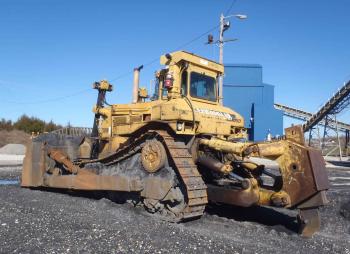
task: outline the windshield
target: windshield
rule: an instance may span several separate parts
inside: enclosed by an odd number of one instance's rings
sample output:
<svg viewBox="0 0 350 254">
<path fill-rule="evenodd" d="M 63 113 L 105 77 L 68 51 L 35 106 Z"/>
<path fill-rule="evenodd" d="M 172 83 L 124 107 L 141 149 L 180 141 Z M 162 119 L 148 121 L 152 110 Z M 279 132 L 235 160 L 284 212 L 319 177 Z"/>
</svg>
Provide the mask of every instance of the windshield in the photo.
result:
<svg viewBox="0 0 350 254">
<path fill-rule="evenodd" d="M 191 97 L 194 97 L 206 100 L 212 101 L 216 101 L 216 82 L 215 78 L 198 73 L 194 72 L 191 72 L 190 79 L 191 80 L 190 87 L 190 93 Z"/>
<path fill-rule="evenodd" d="M 151 98 L 150 98 L 152 101 L 160 99 L 159 98 L 159 79 L 157 78 L 155 79 L 154 92 Z"/>
<path fill-rule="evenodd" d="M 167 89 L 164 89 L 163 86 L 164 81 L 163 77 L 160 77 L 155 79 L 154 92 L 151 98 L 150 98 L 152 101 L 157 100 L 159 99 L 159 95 L 162 97 L 160 98 L 166 97 L 168 93 Z"/>
</svg>

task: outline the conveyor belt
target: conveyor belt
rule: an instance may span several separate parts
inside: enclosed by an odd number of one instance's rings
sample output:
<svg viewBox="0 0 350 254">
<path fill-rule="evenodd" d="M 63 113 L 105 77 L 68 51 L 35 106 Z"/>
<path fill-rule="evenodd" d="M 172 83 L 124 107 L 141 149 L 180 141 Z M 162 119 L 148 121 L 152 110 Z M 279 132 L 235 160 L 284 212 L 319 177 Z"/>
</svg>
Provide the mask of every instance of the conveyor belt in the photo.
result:
<svg viewBox="0 0 350 254">
<path fill-rule="evenodd" d="M 305 133 L 318 124 L 325 125 L 325 119 L 327 115 L 332 114 L 337 114 L 350 105 L 350 81 L 349 81 L 340 89 L 324 104 L 319 111 L 314 114 L 301 110 L 290 107 L 280 104 L 275 103 L 275 108 L 283 111 L 285 115 L 301 120 L 306 121 L 306 123 L 302 126 Z M 327 126 L 333 129 L 336 129 L 336 124 L 340 131 L 344 131 L 345 132 L 350 130 L 350 125 L 342 122 L 337 122 L 337 123 L 333 120 L 328 119 Z"/>
<path fill-rule="evenodd" d="M 324 105 L 317 113 L 313 114 L 311 118 L 305 123 L 303 127 L 305 132 L 309 130 L 316 125 L 326 117 L 326 115 L 332 114 L 336 114 L 340 112 L 350 104 L 350 81 L 346 82 L 344 86 L 335 93 Z"/>
<path fill-rule="evenodd" d="M 298 109 L 287 106 L 281 104 L 275 103 L 274 105 L 276 109 L 283 111 L 284 115 L 300 120 L 307 122 L 313 115 L 312 113 L 308 112 Z M 346 130 L 350 130 L 350 124 L 347 124 L 343 122 L 337 122 L 338 126 L 338 130 L 341 131 L 346 132 Z M 332 120 L 329 120 L 328 125 L 331 128 L 335 130 L 336 128 L 336 122 Z M 325 122 L 323 118 L 318 124 L 325 125 Z M 304 128 L 304 132 L 305 130 L 305 126 Z"/>
</svg>

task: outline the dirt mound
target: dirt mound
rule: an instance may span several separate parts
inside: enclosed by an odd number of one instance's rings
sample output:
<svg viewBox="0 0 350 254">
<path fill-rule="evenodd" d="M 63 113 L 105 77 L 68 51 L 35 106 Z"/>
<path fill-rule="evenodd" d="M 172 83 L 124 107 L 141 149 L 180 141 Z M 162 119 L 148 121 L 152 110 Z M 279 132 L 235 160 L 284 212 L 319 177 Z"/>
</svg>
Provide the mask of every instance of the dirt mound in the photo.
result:
<svg viewBox="0 0 350 254">
<path fill-rule="evenodd" d="M 0 130 L 0 147 L 2 147 L 5 145 L 13 143 L 14 144 L 21 144 L 26 145 L 30 139 L 30 135 L 22 131 L 17 130 L 9 131 L 4 130 Z"/>
</svg>

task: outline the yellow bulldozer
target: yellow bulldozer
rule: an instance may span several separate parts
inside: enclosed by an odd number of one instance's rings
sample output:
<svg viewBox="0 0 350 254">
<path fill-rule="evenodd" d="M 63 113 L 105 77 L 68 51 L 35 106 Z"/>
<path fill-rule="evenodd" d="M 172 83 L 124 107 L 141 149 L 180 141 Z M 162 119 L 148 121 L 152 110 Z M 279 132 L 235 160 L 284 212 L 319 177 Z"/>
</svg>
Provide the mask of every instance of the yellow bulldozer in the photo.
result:
<svg viewBox="0 0 350 254">
<path fill-rule="evenodd" d="M 98 98 L 93 110 L 95 114 L 94 123 L 91 135 L 63 135 L 51 133 L 43 134 L 33 139 L 27 148 L 21 182 L 22 187 L 54 188 L 93 191 L 105 191 L 113 198 L 119 201 L 129 201 L 136 205 L 141 205 L 149 212 L 169 221 L 177 222 L 201 217 L 208 202 L 227 204 L 236 206 L 249 207 L 255 205 L 299 209 L 298 219 L 300 226 L 300 233 L 305 236 L 312 236 L 320 227 L 318 207 L 328 203 L 325 193 L 329 186 L 324 160 L 319 151 L 305 145 L 303 132 L 300 126 L 294 126 L 286 129 L 283 137 L 277 140 L 255 143 L 247 141 L 247 131 L 244 127 L 244 119 L 237 112 L 221 105 L 222 93 L 218 86 L 218 78 L 224 74 L 224 67 L 218 63 L 184 51 L 179 51 L 161 56 L 160 63 L 165 67 L 156 73 L 154 94 L 150 96 L 145 88 L 139 88 L 139 77 L 142 66 L 134 69 L 134 82 L 132 104 L 106 104 L 106 93 L 114 88 L 107 80 L 93 83 L 93 88 L 98 91 Z M 269 161 L 278 166 L 273 167 L 268 163 L 263 164 L 258 161 Z"/>
</svg>

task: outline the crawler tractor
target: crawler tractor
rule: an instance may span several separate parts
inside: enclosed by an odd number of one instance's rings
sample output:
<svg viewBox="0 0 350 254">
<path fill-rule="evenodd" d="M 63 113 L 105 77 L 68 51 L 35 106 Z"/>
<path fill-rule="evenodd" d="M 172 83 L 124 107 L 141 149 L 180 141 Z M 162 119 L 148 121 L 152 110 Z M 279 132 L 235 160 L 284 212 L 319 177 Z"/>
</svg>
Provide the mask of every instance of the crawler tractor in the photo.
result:
<svg viewBox="0 0 350 254">
<path fill-rule="evenodd" d="M 139 87 L 139 76 L 142 66 L 134 69 L 134 83 L 132 104 L 106 104 L 106 93 L 113 90 L 108 81 L 95 82 L 93 86 L 98 92 L 97 102 L 93 109 L 95 116 L 91 135 L 63 135 L 51 133 L 40 135 L 33 140 L 27 149 L 21 183 L 22 187 L 54 188 L 93 191 L 102 191 L 112 199 L 119 202 L 130 202 L 144 207 L 148 212 L 158 214 L 159 218 L 177 222 L 201 217 L 208 202 L 244 207 L 257 206 L 270 206 L 299 210 L 298 221 L 300 225 L 300 233 L 305 236 L 312 236 L 320 227 L 318 208 L 328 202 L 324 193 L 329 187 L 324 160 L 319 151 L 305 145 L 303 132 L 300 126 L 286 128 L 284 137 L 277 140 L 255 143 L 247 141 L 247 131 L 244 127 L 244 119 L 237 112 L 221 105 L 222 91 L 219 91 L 217 79 L 225 72 L 223 66 L 210 60 L 182 51 L 161 56 L 160 63 L 165 67 L 156 73 L 154 94 L 149 97 L 147 90 Z"/>
</svg>

